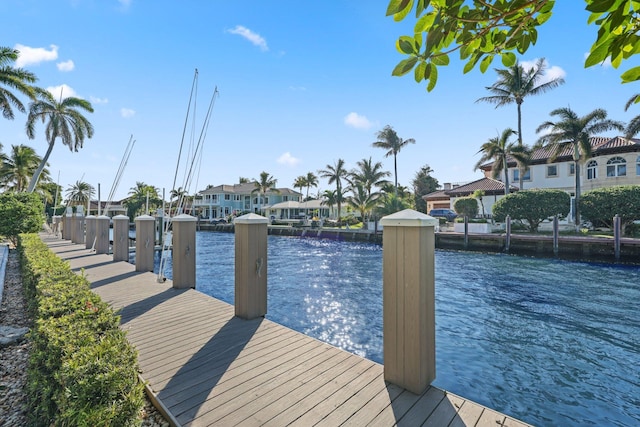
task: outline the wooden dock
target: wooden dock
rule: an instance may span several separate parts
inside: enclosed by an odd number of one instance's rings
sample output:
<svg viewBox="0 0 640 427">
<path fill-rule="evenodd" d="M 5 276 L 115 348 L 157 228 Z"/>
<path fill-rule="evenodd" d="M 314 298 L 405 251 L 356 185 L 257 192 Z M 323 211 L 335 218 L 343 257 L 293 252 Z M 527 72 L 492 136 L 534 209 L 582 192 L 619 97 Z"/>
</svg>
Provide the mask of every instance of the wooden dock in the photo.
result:
<svg viewBox="0 0 640 427">
<path fill-rule="evenodd" d="M 422 395 L 416 395 L 384 381 L 382 365 L 341 350 L 263 318 L 246 321 L 234 316 L 234 307 L 197 291 L 173 289 L 170 281 L 157 283 L 155 274 L 135 272 L 134 265 L 124 262 L 113 262 L 111 255 L 97 255 L 77 244 L 42 233 L 41 238 L 57 255 L 69 262 L 72 269 L 85 275 L 92 284 L 92 289 L 115 308 L 120 310 L 122 328 L 128 332 L 128 339 L 137 349 L 142 378 L 146 381 L 152 400 L 175 426 L 284 426 L 288 425 L 311 426 L 475 426 L 479 427 L 522 426 L 526 424 L 436 387 L 430 387 Z"/>
</svg>

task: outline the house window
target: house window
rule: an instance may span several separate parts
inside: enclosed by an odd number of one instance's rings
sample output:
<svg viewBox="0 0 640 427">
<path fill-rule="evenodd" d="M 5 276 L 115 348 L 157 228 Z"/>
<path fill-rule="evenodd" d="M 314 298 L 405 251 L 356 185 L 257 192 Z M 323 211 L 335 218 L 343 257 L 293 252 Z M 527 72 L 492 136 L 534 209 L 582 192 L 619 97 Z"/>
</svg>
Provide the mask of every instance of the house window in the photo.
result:
<svg viewBox="0 0 640 427">
<path fill-rule="evenodd" d="M 233 200 L 236 201 L 241 201 L 241 195 L 234 195 Z"/>
<path fill-rule="evenodd" d="M 547 168 L 547 177 L 557 177 L 558 175 L 558 169 L 557 165 L 548 165 Z"/>
<path fill-rule="evenodd" d="M 527 168 L 523 176 L 523 181 L 530 181 L 531 179 L 531 172 L 529 168 Z M 520 171 L 517 167 L 513 172 L 513 182 L 519 182 L 519 173 Z"/>
<path fill-rule="evenodd" d="M 569 163 L 569 176 L 571 176 L 575 175 L 575 163 Z"/>
<path fill-rule="evenodd" d="M 639 155 L 636 161 L 636 175 L 639 176 L 640 176 L 640 157 Z"/>
<path fill-rule="evenodd" d="M 229 200 L 231 199 L 231 195 L 229 194 L 225 194 L 225 200 Z"/>
<path fill-rule="evenodd" d="M 614 157 L 607 161 L 607 177 L 613 177 L 626 176 L 626 160 L 621 157 Z"/>
<path fill-rule="evenodd" d="M 587 179 L 589 180 L 596 179 L 597 177 L 597 162 L 594 160 L 592 160 L 588 162 L 587 167 Z"/>
<path fill-rule="evenodd" d="M 224 210 L 225 216 L 230 214 L 230 209 L 229 207 L 225 207 Z"/>
<path fill-rule="evenodd" d="M 282 200 L 284 201 L 288 201 L 289 199 L 289 197 L 287 196 L 283 196 Z"/>
</svg>

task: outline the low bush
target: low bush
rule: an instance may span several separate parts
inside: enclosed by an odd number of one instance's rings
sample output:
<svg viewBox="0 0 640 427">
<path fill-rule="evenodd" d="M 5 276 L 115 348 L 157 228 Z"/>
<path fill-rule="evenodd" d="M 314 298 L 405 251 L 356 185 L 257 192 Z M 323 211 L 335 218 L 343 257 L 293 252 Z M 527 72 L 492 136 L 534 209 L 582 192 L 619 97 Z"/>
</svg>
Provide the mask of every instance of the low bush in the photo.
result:
<svg viewBox="0 0 640 427">
<path fill-rule="evenodd" d="M 34 320 L 34 324 L 30 333 L 32 348 L 27 371 L 27 391 L 30 408 L 31 424 L 37 426 L 125 426 L 138 424 L 138 414 L 143 405 L 143 385 L 139 382 L 137 374 L 137 354 L 127 341 L 124 333 L 119 327 L 119 318 L 107 304 L 91 291 L 87 279 L 71 271 L 68 264 L 52 253 L 36 235 L 20 234 L 18 247 L 28 308 Z"/>
<path fill-rule="evenodd" d="M 493 218 L 500 222 L 504 221 L 508 214 L 512 220 L 522 220 L 527 222 L 530 232 L 536 232 L 540 223 L 545 220 L 550 218 L 557 214 L 561 217 L 565 217 L 569 212 L 571 199 L 568 193 L 560 190 L 550 189 L 532 189 L 509 194 L 496 202 L 493 207 Z"/>
<path fill-rule="evenodd" d="M 38 195 L 33 193 L 19 193 L 5 192 L 0 195 L 0 235 L 9 239 L 14 246 L 17 244 L 17 238 L 20 233 L 35 233 L 41 230 L 44 222 L 43 207 L 42 201 Z"/>
<path fill-rule="evenodd" d="M 622 228 L 629 236 L 634 232 L 633 227 L 627 229 L 628 226 L 633 224 L 633 220 L 640 220 L 640 185 L 630 185 L 596 189 L 586 192 L 581 197 L 580 204 L 582 219 L 590 221 L 595 226 L 604 226 L 608 228 L 613 228 L 613 217 L 618 214 L 621 219 Z"/>
<path fill-rule="evenodd" d="M 456 199 L 453 206 L 456 213 L 462 216 L 466 216 L 470 218 L 474 218 L 478 214 L 479 210 L 478 203 L 477 199 L 470 197 L 464 197 Z"/>
</svg>

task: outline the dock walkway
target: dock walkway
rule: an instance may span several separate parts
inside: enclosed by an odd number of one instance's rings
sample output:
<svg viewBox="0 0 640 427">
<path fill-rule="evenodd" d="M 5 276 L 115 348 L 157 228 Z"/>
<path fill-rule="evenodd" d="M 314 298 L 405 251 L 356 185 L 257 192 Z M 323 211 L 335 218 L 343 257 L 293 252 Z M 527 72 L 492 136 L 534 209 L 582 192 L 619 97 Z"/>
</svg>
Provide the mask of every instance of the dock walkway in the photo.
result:
<svg viewBox="0 0 640 427">
<path fill-rule="evenodd" d="M 526 424 L 436 387 L 430 387 L 421 395 L 416 395 L 384 381 L 382 365 L 352 354 L 265 319 L 243 320 L 233 316 L 235 307 L 194 290 L 175 290 L 170 281 L 157 283 L 155 274 L 135 272 L 134 265 L 124 262 L 113 262 L 111 255 L 97 255 L 80 245 L 44 233 L 40 236 L 53 252 L 70 263 L 72 270 L 85 275 L 92 284 L 92 290 L 121 313 L 121 326 L 137 350 L 141 374 L 155 403 L 174 425 L 189 426 L 284 426 L 288 425 L 311 426 L 475 426 L 479 427 L 522 426 Z"/>
</svg>

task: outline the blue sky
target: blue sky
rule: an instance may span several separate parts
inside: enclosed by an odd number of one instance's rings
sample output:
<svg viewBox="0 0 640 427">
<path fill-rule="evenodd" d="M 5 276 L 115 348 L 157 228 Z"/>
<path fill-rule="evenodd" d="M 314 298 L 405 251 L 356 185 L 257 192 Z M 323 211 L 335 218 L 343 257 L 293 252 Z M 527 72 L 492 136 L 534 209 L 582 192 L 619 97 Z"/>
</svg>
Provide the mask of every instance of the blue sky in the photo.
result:
<svg viewBox="0 0 640 427">
<path fill-rule="evenodd" d="M 199 70 L 196 124 L 198 133 L 215 86 L 219 92 L 203 149 L 202 166 L 190 188 L 192 194 L 210 184 L 233 184 L 241 177 L 256 178 L 265 170 L 278 180 L 278 186 L 291 187 L 295 177 L 324 168 L 341 157 L 350 169 L 361 159 L 371 157 L 393 171 L 393 158 L 384 158 L 384 151 L 371 146 L 377 132 L 390 124 L 403 139 L 414 138 L 417 144 L 407 146 L 398 156 L 399 183 L 408 186 L 417 171 L 428 163 L 439 182 L 469 182 L 483 176 L 474 169 L 480 145 L 507 127 L 517 128 L 516 105 L 496 109 L 493 105 L 475 102 L 497 78 L 493 68 L 503 68 L 499 60 L 483 75 L 477 69 L 465 75 L 458 60 L 440 71 L 437 87 L 430 93 L 411 77 L 391 77 L 391 71 L 402 56 L 394 49 L 397 36 L 411 33 L 413 21 L 398 23 L 385 16 L 387 0 L 306 2 L 288 0 L 231 2 L 226 1 L 110 0 L 1 0 L 0 13 L 4 18 L 0 34 L 1 45 L 17 48 L 23 52 L 20 65 L 39 76 L 39 85 L 58 93 L 73 94 L 91 101 L 96 111 L 88 116 L 95 128 L 95 134 L 77 154 L 58 143 L 50 159 L 51 176 L 65 189 L 80 178 L 95 186 L 100 183 L 103 199 L 109 192 L 131 134 L 137 140 L 115 196 L 122 199 L 138 180 L 171 191 L 195 68 Z M 607 65 L 583 69 L 585 54 L 595 39 L 597 28 L 586 24 L 588 16 L 581 1 L 557 3 L 552 19 L 540 29 L 538 43 L 519 59 L 530 62 L 545 56 L 551 73 L 564 76 L 566 84 L 546 94 L 526 99 L 523 105 L 523 137 L 530 145 L 538 139 L 535 130 L 553 109 L 568 106 L 582 116 L 597 108 L 606 108 L 611 118 L 626 122 L 640 113 L 640 106 L 624 112 L 625 102 L 638 91 L 638 84 L 620 84 L 620 73 L 639 62 L 633 58 L 616 70 Z M 28 140 L 24 132 L 25 115 L 18 114 L 14 121 L 0 120 L 0 140 L 6 152 L 11 145 L 28 144 L 43 156 L 46 149 L 43 126 L 37 127 L 35 140 Z M 331 187 L 321 179 L 319 192 Z M 176 186 L 183 184 L 181 171 Z"/>
</svg>

